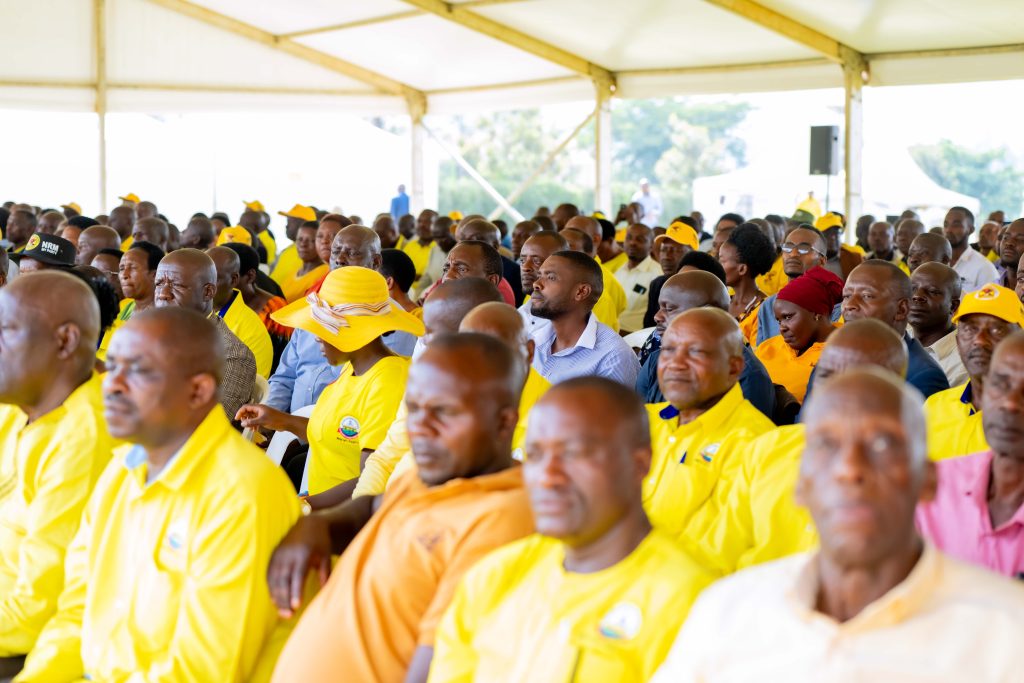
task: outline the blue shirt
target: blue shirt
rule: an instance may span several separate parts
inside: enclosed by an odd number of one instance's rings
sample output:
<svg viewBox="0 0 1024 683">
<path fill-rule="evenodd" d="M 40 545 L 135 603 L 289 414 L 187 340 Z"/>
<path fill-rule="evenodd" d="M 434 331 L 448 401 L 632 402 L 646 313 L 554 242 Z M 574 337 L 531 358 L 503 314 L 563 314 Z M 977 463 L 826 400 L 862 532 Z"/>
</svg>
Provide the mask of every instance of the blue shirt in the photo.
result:
<svg viewBox="0 0 1024 683">
<path fill-rule="evenodd" d="M 403 192 L 391 199 L 390 209 L 390 213 L 396 223 L 396 225 L 401 217 L 409 213 L 409 198 L 407 194 Z"/>
<path fill-rule="evenodd" d="M 553 384 L 573 378 L 584 376 L 601 376 L 621 383 L 633 390 L 635 386 L 640 367 L 634 352 L 619 335 L 607 326 L 597 321 L 596 316 L 590 315 L 587 325 L 573 347 L 554 353 L 552 347 L 555 340 L 555 331 L 552 325 L 542 326 L 535 337 L 536 347 L 533 363 L 534 369 Z"/>
<path fill-rule="evenodd" d="M 766 369 L 749 346 L 744 345 L 743 356 L 745 362 L 744 369 L 738 380 L 743 396 L 747 400 L 768 418 L 772 419 L 775 406 L 775 392 L 773 384 Z M 660 403 L 666 400 L 659 387 L 657 377 L 657 366 L 660 353 L 660 342 L 657 342 L 656 347 L 648 356 L 641 368 L 636 385 L 636 389 L 646 403 Z"/>
<path fill-rule="evenodd" d="M 269 379 L 270 392 L 264 404 L 284 412 L 293 412 L 304 406 L 315 404 L 324 388 L 335 381 L 340 375 L 341 367 L 334 367 L 329 364 L 322 354 L 315 335 L 300 329 L 295 329 L 281 356 L 277 369 Z"/>
<path fill-rule="evenodd" d="M 759 345 L 768 339 L 776 336 L 780 334 L 779 324 L 774 315 L 773 305 L 778 295 L 774 294 L 765 299 L 757 310 L 758 322 L 757 345 Z M 832 313 L 831 320 L 834 323 L 838 321 L 842 314 L 841 304 L 837 304 L 834 308 Z"/>
</svg>

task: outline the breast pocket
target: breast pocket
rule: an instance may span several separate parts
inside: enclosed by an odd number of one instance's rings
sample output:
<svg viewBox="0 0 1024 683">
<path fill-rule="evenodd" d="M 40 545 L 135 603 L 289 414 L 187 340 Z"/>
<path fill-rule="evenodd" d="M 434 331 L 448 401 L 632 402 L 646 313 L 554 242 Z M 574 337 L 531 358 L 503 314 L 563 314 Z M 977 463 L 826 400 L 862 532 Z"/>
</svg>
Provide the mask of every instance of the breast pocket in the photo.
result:
<svg viewBox="0 0 1024 683">
<path fill-rule="evenodd" d="M 574 643 L 577 649 L 577 658 L 573 674 L 569 680 L 573 683 L 640 683 L 644 678 L 638 652 L 633 643 L 604 637 L 599 634 L 575 634 Z"/>
<path fill-rule="evenodd" d="M 138 649 L 152 652 L 159 651 L 166 648 L 173 635 L 181 602 L 186 575 L 188 550 L 183 537 L 172 531 L 167 532 L 157 547 L 152 562 L 140 575 L 132 608 L 133 631 Z"/>
</svg>

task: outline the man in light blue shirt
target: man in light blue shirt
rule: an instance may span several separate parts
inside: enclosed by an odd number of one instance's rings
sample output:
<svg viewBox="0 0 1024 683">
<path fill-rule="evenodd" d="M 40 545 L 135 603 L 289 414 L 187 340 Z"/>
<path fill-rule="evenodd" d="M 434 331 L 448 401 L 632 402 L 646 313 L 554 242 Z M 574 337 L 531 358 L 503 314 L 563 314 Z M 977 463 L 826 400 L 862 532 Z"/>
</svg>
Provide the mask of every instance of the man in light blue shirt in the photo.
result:
<svg viewBox="0 0 1024 683">
<path fill-rule="evenodd" d="M 396 225 L 401 217 L 409 213 L 410 201 L 408 196 L 405 191 L 405 185 L 398 185 L 398 195 L 392 198 L 390 206 L 390 214 L 396 223 Z"/>
<path fill-rule="evenodd" d="M 640 367 L 635 354 L 619 335 L 592 315 L 592 309 L 603 292 L 603 278 L 600 266 L 590 256 L 574 251 L 558 251 L 546 259 L 535 282 L 529 309 L 532 316 L 550 321 L 550 325 L 541 325 L 532 334 L 536 347 L 533 364 L 536 371 L 554 384 L 571 378 L 585 376 L 600 376 L 619 382 L 633 390 Z"/>
</svg>

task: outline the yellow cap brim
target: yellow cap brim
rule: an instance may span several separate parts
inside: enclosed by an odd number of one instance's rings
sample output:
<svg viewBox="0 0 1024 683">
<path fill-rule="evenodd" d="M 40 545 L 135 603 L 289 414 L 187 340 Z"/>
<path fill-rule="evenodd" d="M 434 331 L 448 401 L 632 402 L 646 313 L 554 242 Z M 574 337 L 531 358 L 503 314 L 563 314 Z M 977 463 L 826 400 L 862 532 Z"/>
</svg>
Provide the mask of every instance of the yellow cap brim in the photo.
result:
<svg viewBox="0 0 1024 683">
<path fill-rule="evenodd" d="M 337 335 L 313 319 L 308 302 L 301 298 L 272 313 L 271 319 L 283 325 L 307 331 L 343 352 L 351 352 L 363 347 L 378 337 L 393 331 L 402 331 L 418 336 L 423 336 L 425 329 L 422 322 L 395 302 L 391 301 L 391 312 L 382 316 L 350 316 L 346 318 L 349 327 L 341 328 Z"/>
</svg>

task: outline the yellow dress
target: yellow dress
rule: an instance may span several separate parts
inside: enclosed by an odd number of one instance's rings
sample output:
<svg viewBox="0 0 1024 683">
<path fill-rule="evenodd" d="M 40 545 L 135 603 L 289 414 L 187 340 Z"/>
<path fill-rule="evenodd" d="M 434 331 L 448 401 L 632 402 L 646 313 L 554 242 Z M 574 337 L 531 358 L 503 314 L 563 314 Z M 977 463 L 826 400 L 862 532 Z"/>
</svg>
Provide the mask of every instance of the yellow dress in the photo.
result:
<svg viewBox="0 0 1024 683">
<path fill-rule="evenodd" d="M 779 335 L 766 340 L 758 346 L 755 353 L 764 365 L 774 383 L 783 385 L 801 404 L 806 394 L 807 385 L 811 374 L 819 359 L 825 343 L 819 342 L 813 344 L 800 355 L 784 341 L 783 336 Z"/>
<path fill-rule="evenodd" d="M 282 291 L 287 302 L 290 303 L 303 297 L 308 289 L 313 286 L 329 272 L 329 268 L 326 264 L 322 264 L 304 275 L 293 274 L 289 277 L 280 283 Z"/>
</svg>

